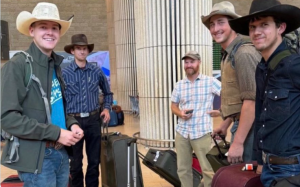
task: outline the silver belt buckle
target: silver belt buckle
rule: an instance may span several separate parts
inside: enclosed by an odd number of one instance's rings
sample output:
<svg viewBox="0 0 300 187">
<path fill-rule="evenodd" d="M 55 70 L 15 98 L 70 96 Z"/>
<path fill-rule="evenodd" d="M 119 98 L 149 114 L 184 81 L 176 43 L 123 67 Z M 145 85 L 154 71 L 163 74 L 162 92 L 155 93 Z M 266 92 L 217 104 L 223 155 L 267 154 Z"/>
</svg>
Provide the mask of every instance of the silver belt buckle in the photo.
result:
<svg viewBox="0 0 300 187">
<path fill-rule="evenodd" d="M 85 117 L 89 117 L 89 113 L 80 113 L 80 117 L 84 118 Z"/>
<path fill-rule="evenodd" d="M 267 164 L 265 163 L 267 163 L 266 160 L 266 156 L 267 156 L 263 150 L 262 152 L 262 157 L 263 163 Z"/>
</svg>

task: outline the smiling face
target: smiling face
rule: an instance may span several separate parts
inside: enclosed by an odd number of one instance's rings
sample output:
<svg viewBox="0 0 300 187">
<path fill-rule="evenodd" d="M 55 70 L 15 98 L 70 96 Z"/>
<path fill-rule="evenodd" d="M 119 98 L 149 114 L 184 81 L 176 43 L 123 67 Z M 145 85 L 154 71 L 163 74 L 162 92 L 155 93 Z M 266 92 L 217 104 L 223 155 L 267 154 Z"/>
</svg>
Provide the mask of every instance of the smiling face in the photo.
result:
<svg viewBox="0 0 300 187">
<path fill-rule="evenodd" d="M 34 38 L 33 39 L 34 42 L 41 51 L 48 56 L 50 56 L 53 50 L 59 41 L 60 37 L 60 27 L 58 23 L 50 21 L 38 21 L 34 23 L 33 23 L 29 29 L 30 36 Z"/>
<path fill-rule="evenodd" d="M 184 61 L 184 67 L 187 77 L 191 77 L 191 76 L 199 74 L 199 70 L 200 60 L 196 60 L 191 58 L 185 58 Z"/>
<path fill-rule="evenodd" d="M 281 34 L 285 31 L 286 25 L 285 23 L 276 24 L 273 17 L 269 16 L 265 17 L 261 17 L 251 20 L 249 24 L 249 35 L 251 39 L 252 42 L 257 50 L 261 52 L 264 57 L 269 57 L 276 49 L 280 44 L 282 42 L 282 38 Z M 266 55 L 268 56 L 264 56 L 264 54 Z"/>
<path fill-rule="evenodd" d="M 236 34 L 231 28 L 228 22 L 228 17 L 223 15 L 215 15 L 210 18 L 210 31 L 211 35 L 216 42 L 220 44 L 224 50 L 233 40 L 236 36 Z"/>
</svg>

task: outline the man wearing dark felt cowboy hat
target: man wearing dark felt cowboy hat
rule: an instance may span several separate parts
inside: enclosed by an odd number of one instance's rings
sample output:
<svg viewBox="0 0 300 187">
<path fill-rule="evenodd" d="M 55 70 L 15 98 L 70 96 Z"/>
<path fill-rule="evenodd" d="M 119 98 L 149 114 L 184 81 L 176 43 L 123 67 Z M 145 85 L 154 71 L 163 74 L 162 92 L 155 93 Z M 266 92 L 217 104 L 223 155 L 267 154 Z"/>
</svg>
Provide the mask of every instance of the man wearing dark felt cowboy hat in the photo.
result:
<svg viewBox="0 0 300 187">
<path fill-rule="evenodd" d="M 257 92 L 256 96 L 255 127 L 255 155 L 259 165 L 256 173 L 261 173 L 261 180 L 265 187 L 270 186 L 271 182 L 275 179 L 283 178 L 300 174 L 300 114 L 300 55 L 286 45 L 283 39 L 284 34 L 289 33 L 300 26 L 300 9 L 291 5 L 282 4 L 277 0 L 253 0 L 250 10 L 249 15 L 229 21 L 231 26 L 236 32 L 249 35 L 256 49 L 261 52 L 262 56 L 261 62 L 257 65 L 256 74 Z"/>
<path fill-rule="evenodd" d="M 82 166 L 83 152 L 83 145 L 85 140 L 86 151 L 88 164 L 85 179 L 85 186 L 92 187 L 99 187 L 99 171 L 101 143 L 100 145 L 101 137 L 101 128 L 100 130 L 101 117 L 103 117 L 104 122 L 108 122 L 110 119 L 109 111 L 113 100 L 112 93 L 105 75 L 99 67 L 87 62 L 86 57 L 94 50 L 94 44 L 89 44 L 87 38 L 84 34 L 77 34 L 72 36 L 71 40 L 71 44 L 65 46 L 64 49 L 66 52 L 74 55 L 74 61 L 67 67 L 63 71 L 63 77 L 66 84 L 67 114 L 74 117 L 80 123 L 86 137 L 84 138 L 73 146 L 73 157 L 71 157 L 70 168 L 70 172 L 72 179 L 72 187 L 84 187 Z M 104 108 L 101 112 L 98 100 L 99 92 L 99 86 L 102 91 L 104 96 Z"/>
</svg>

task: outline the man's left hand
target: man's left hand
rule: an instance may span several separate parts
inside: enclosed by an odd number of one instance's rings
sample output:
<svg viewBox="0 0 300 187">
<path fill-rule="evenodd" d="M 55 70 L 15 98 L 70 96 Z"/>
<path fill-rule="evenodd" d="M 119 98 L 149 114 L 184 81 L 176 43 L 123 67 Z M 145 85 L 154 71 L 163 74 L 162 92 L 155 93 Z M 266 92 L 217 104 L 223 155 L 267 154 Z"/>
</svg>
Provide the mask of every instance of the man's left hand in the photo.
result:
<svg viewBox="0 0 300 187">
<path fill-rule="evenodd" d="M 109 110 L 107 109 L 105 109 L 101 112 L 100 117 L 103 117 L 103 122 L 106 123 L 110 121 L 110 117 Z"/>
<path fill-rule="evenodd" d="M 78 126 L 80 125 L 74 124 L 71 126 L 71 131 L 75 134 L 75 138 L 79 139 L 80 140 L 84 135 L 84 131 Z"/>
<path fill-rule="evenodd" d="M 228 157 L 227 159 L 229 163 L 234 164 L 238 163 L 243 162 L 243 155 L 244 149 L 243 144 L 239 144 L 234 142 L 230 145 L 230 148 L 228 152 Z"/>
</svg>

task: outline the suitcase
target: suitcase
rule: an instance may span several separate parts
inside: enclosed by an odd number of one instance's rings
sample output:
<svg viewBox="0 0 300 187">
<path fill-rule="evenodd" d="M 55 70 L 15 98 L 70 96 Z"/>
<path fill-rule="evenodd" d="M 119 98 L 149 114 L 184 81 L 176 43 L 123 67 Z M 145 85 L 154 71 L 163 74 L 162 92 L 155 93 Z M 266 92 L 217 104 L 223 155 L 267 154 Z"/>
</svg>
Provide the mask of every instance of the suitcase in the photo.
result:
<svg viewBox="0 0 300 187">
<path fill-rule="evenodd" d="M 12 175 L 8 177 L 2 181 L 0 186 L 3 187 L 23 187 L 23 183 L 18 176 L 19 175 Z"/>
<path fill-rule="evenodd" d="M 192 167 L 200 173 L 202 173 L 202 171 L 201 167 L 199 163 L 199 161 L 195 153 L 193 153 Z"/>
<path fill-rule="evenodd" d="M 139 155 L 142 159 L 142 163 L 148 167 L 150 169 L 156 173 L 161 177 L 163 178 L 176 187 L 180 187 L 181 185 L 177 172 L 177 156 L 175 152 L 171 150 L 161 150 L 149 149 L 149 150 L 145 156 L 140 153 L 139 154 Z M 193 181 L 194 187 L 198 187 L 202 179 L 202 174 L 197 171 L 197 170 L 193 169 Z"/>
<path fill-rule="evenodd" d="M 242 169 L 245 165 L 245 163 L 241 163 L 243 164 L 238 164 L 227 166 L 225 166 L 219 169 L 215 174 L 213 178 L 211 187 L 263 187 L 263 185 L 260 180 L 260 175 L 256 174 L 254 170 L 248 171 L 242 171 Z"/>
<path fill-rule="evenodd" d="M 230 165 L 228 161 L 227 160 L 227 156 L 225 156 L 225 153 L 227 153 L 229 149 L 230 145 L 230 143 L 225 140 L 225 136 L 219 135 L 222 139 L 222 142 L 218 143 L 217 142 L 213 137 L 213 139 L 215 143 L 215 146 L 206 154 L 206 158 L 207 158 L 209 162 L 212 167 L 213 171 L 216 173 L 219 168 Z"/>
<path fill-rule="evenodd" d="M 141 169 L 140 164 L 138 157 L 136 143 L 136 139 L 130 137 L 126 135 L 119 133 L 108 133 L 107 124 L 104 124 L 104 127 L 102 128 L 101 151 L 101 173 L 102 187 L 120 187 L 129 186 L 127 187 L 133 186 L 133 183 L 136 183 L 135 187 L 144 187 L 143 182 Z M 103 130 L 106 129 L 106 132 Z"/>
</svg>

